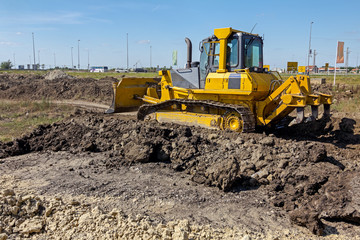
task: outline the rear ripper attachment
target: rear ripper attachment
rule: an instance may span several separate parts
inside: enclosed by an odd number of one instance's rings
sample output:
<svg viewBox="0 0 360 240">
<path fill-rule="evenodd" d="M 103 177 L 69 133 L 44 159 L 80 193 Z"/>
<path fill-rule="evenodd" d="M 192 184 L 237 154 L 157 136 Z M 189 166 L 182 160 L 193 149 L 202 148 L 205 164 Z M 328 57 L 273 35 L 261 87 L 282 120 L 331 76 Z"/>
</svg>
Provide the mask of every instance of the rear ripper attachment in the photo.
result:
<svg viewBox="0 0 360 240">
<path fill-rule="evenodd" d="M 319 109 L 320 105 L 323 105 L 324 111 L 322 118 L 326 118 L 330 116 L 330 106 L 332 103 L 332 96 L 330 95 L 319 93 L 313 93 L 310 84 L 310 78 L 305 75 L 298 75 L 295 77 L 291 76 L 285 81 L 265 99 L 257 102 L 257 113 L 258 125 L 268 126 L 269 125 L 275 125 L 287 116 L 294 110 L 296 110 L 296 117 L 292 123 L 301 123 L 304 121 L 310 121 L 318 119 L 319 115 Z M 311 115 L 307 118 L 305 118 L 304 110 L 306 106 L 311 106 Z"/>
</svg>

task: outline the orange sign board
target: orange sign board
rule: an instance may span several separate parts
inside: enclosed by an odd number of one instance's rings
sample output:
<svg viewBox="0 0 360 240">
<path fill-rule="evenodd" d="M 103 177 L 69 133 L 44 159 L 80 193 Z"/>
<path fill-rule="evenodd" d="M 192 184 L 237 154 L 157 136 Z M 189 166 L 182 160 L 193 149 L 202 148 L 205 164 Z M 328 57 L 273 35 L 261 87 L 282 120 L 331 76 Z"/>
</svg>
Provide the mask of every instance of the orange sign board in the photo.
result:
<svg viewBox="0 0 360 240">
<path fill-rule="evenodd" d="M 337 52 L 337 56 L 336 63 L 344 63 L 344 42 L 338 41 Z"/>
</svg>

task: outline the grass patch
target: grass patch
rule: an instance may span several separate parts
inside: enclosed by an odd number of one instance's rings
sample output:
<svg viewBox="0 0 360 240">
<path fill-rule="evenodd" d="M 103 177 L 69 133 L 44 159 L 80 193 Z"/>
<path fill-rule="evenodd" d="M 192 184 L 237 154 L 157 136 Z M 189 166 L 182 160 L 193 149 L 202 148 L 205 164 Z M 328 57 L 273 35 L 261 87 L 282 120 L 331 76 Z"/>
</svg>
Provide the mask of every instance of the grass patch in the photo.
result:
<svg viewBox="0 0 360 240">
<path fill-rule="evenodd" d="M 109 72 L 101 73 L 93 73 L 85 71 L 68 71 L 70 70 L 64 72 L 74 77 L 83 78 L 90 78 L 99 79 L 107 77 L 112 77 L 119 78 L 123 76 L 136 77 L 159 77 L 158 72 L 134 73 L 136 72 L 124 73 Z M 360 74 L 353 74 L 343 75 L 337 74 L 336 79 L 336 84 L 360 85 Z M 44 75 L 51 70 L 32 71 L 34 70 L 1 70 L 0 73 L 12 73 L 25 74 L 23 75 L 29 74 L 33 74 Z M 309 78 L 325 78 L 327 84 L 332 84 L 334 79 L 334 74 L 327 75 L 327 74 L 322 75 L 314 74 L 316 75 L 311 74 Z M 282 73 L 281 76 L 285 80 L 290 76 L 295 76 L 297 73 L 292 74 Z"/>
<path fill-rule="evenodd" d="M 14 101 L 0 100 L 0 141 L 7 142 L 19 137 L 30 132 L 35 128 L 40 125 L 47 124 L 51 124 L 60 121 L 65 118 L 69 116 L 73 111 L 74 107 L 65 105 L 57 105 L 50 102 L 49 100 L 44 99 L 41 101 Z"/>
<path fill-rule="evenodd" d="M 27 70 L 15 70 L 11 69 L 13 70 L 0 70 L 0 72 L 1 74 L 6 73 L 12 73 L 25 75 L 30 74 L 41 75 L 45 75 L 48 71 L 43 70 L 39 71 Z"/>
<path fill-rule="evenodd" d="M 331 106 L 334 111 L 341 112 L 350 113 L 354 112 L 358 112 L 360 103 L 360 95 L 356 95 L 352 98 L 351 98 L 344 100 L 340 100 L 336 102 Z"/>
<path fill-rule="evenodd" d="M 143 72 L 135 73 L 137 72 L 123 73 L 110 72 L 100 73 L 95 73 L 84 71 L 63 71 L 67 74 L 78 78 L 88 78 L 101 79 L 107 77 L 112 77 L 119 78 L 123 76 L 136 77 L 159 77 L 158 72 Z M 34 74 L 39 75 L 44 75 L 50 71 L 51 70 L 32 71 L 34 70 L 10 70 L 4 71 L 6 70 L 0 70 L 0 73 L 14 73 L 26 75 Z"/>
<path fill-rule="evenodd" d="M 149 72 L 147 73 L 123 73 L 109 72 L 101 73 L 83 72 L 77 72 L 73 71 L 71 72 L 65 72 L 68 74 L 75 77 L 80 78 L 88 78 L 101 79 L 106 77 L 110 77 L 121 78 L 122 76 L 135 77 L 158 77 L 158 73 Z"/>
<path fill-rule="evenodd" d="M 360 85 L 360 74 L 354 75 L 355 74 L 342 75 L 338 75 L 337 73 L 336 80 L 336 84 L 341 84 L 356 85 Z M 334 79 L 334 75 L 310 75 L 310 79 L 313 78 L 325 78 L 327 84 L 333 84 Z M 285 80 L 289 77 L 291 76 L 295 76 L 297 74 L 286 74 L 282 73 L 281 75 L 283 80 Z"/>
</svg>

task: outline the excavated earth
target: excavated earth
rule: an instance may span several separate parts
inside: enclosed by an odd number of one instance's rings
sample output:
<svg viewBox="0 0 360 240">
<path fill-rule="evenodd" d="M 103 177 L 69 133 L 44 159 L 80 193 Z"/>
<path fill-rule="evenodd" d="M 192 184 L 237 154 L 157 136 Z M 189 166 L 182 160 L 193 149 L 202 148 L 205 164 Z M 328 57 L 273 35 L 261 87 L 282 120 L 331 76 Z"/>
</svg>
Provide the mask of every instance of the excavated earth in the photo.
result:
<svg viewBox="0 0 360 240">
<path fill-rule="evenodd" d="M 86 100 L 90 102 L 103 103 L 108 104 L 112 99 L 112 82 L 119 80 L 115 78 L 108 77 L 98 80 L 90 78 L 75 78 L 59 70 L 56 70 L 45 75 L 31 74 L 0 74 L 0 99 L 19 100 L 41 100 L 45 99 L 56 100 L 64 100 L 68 99 L 77 100 Z"/>
<path fill-rule="evenodd" d="M 71 117 L 61 122 L 38 127 L 31 133 L 11 142 L 0 142 L 0 184 L 2 192 L 0 196 L 0 239 L 23 237 L 38 239 L 240 239 L 360 239 L 360 133 L 359 118 L 350 118 L 348 114 L 338 113 L 332 118 L 276 130 L 246 134 L 212 130 L 171 124 L 161 124 L 154 121 L 138 122 L 133 115 L 116 114 L 110 115 L 78 108 Z M 63 78 L 56 80 L 47 80 L 40 76 L 0 75 L 0 87 L 1 97 L 7 99 L 41 99 L 43 93 L 53 92 L 52 99 L 77 99 L 82 94 L 88 94 L 80 99 L 112 99 L 106 96 L 104 82 L 110 83 L 113 79 L 104 80 Z M 67 90 L 60 93 L 52 89 L 60 89 L 64 84 L 68 86 Z M 90 84 L 96 91 L 84 92 Z M 79 94 L 71 94 L 72 86 Z"/>
</svg>

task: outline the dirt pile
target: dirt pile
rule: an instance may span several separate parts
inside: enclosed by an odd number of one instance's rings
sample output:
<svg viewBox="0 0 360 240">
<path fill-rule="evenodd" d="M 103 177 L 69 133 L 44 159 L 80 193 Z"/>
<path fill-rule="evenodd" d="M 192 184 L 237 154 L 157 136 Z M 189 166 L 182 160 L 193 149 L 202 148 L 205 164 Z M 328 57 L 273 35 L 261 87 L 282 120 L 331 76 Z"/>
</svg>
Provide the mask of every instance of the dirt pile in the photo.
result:
<svg viewBox="0 0 360 240">
<path fill-rule="evenodd" d="M 0 95 L 2 99 L 23 100 L 38 100 L 47 99 L 54 100 L 71 99 L 92 101 L 94 102 L 110 104 L 112 99 L 112 82 L 117 79 L 111 78 L 106 78 L 99 80 L 88 78 L 74 78 L 60 71 L 53 71 L 44 76 L 38 75 L 3 74 L 0 75 Z"/>
<path fill-rule="evenodd" d="M 52 71 L 51 71 L 46 74 L 45 73 L 44 79 L 47 80 L 64 79 L 73 79 L 75 78 L 71 76 L 60 70 L 54 70 Z"/>
<path fill-rule="evenodd" d="M 60 197 L 51 198 L 42 196 L 16 194 L 12 189 L 5 189 L 0 196 L 0 239 L 19 237 L 23 238 L 34 237 L 38 239 L 118 239 L 192 239 L 240 239 L 244 237 L 249 238 L 246 233 L 236 229 L 215 229 L 208 226 L 202 226 L 190 224 L 188 220 L 181 220 L 171 221 L 166 224 L 154 224 L 148 217 L 139 215 L 132 215 L 128 216 L 119 210 L 115 209 L 108 211 L 103 210 L 97 206 L 93 206 L 84 199 L 77 200 Z M 259 238 L 264 237 L 260 235 Z"/>
<path fill-rule="evenodd" d="M 352 97 L 353 94 L 358 94 L 360 91 L 360 86 L 358 85 L 337 84 L 334 87 L 333 84 L 315 84 L 313 85 L 312 86 L 312 90 L 315 92 L 320 92 L 322 93 L 335 95 L 336 97 L 340 96 L 345 97 L 345 96 Z"/>
<path fill-rule="evenodd" d="M 234 199 L 224 197 L 224 201 L 239 204 L 235 198 L 241 198 L 245 195 L 253 201 L 245 201 L 245 205 L 254 208 L 269 206 L 280 211 L 270 212 L 268 216 L 279 217 L 286 211 L 292 223 L 307 228 L 314 233 L 320 235 L 329 233 L 328 221 L 342 221 L 356 225 L 360 225 L 359 166 L 360 134 L 358 122 L 346 115 L 326 121 L 318 121 L 265 133 L 241 134 L 152 122 L 140 122 L 118 116 L 107 116 L 79 111 L 68 120 L 50 125 L 40 126 L 30 134 L 14 141 L 6 143 L 0 142 L 0 159 L 29 153 L 51 151 L 59 153 L 66 151 L 67 156 L 60 156 L 57 160 L 72 162 L 75 157 L 68 157 L 82 155 L 100 156 L 96 160 L 90 159 L 86 165 L 65 168 L 67 172 L 78 173 L 78 177 L 86 180 L 79 182 L 76 190 L 71 189 L 72 181 L 61 186 L 78 194 L 88 191 L 106 195 L 116 189 L 116 194 L 121 195 L 123 190 L 114 185 L 102 190 L 103 185 L 109 184 L 107 172 L 152 164 L 156 167 L 163 167 L 175 174 L 186 175 L 193 184 L 211 186 L 222 190 L 221 194 L 234 195 Z M 231 236 L 236 239 L 248 237 L 240 231 L 219 229 L 214 232 L 210 229 L 198 228 L 183 221 L 168 222 L 162 225 L 154 224 L 147 217 L 127 216 L 119 210 L 110 211 L 90 206 L 81 200 L 47 199 L 40 196 L 21 196 L 10 189 L 3 192 L 0 209 L 0 238 L 35 235 L 68 238 L 79 236 L 85 238 L 101 237 L 114 238 L 132 238 L 143 236 L 159 238 L 200 239 L 212 236 L 220 238 Z M 78 99 L 105 103 L 109 104 L 112 98 L 111 83 L 117 79 L 105 78 L 100 80 L 72 78 L 60 72 L 48 74 L 47 78 L 39 75 L 0 74 L 0 98 L 21 100 L 62 99 Z M 336 102 L 356 97 L 359 88 L 348 89 L 339 87 L 333 92 Z M 173 189 L 176 183 L 172 183 L 170 187 L 160 190 L 171 196 L 165 201 L 172 201 L 171 197 L 187 203 L 185 198 Z M 206 197 L 196 196 L 192 199 L 193 190 L 186 190 L 184 195 L 189 196 L 195 205 L 200 202 L 206 202 Z M 25 161 L 15 166 L 6 161 L 8 167 L 27 169 L 29 163 Z M 331 86 L 320 86 L 313 89 L 326 93 L 330 93 Z M 55 163 L 51 163 L 52 174 L 59 168 Z M 219 199 L 208 197 L 210 206 Z M 91 186 L 84 186 L 86 182 L 96 182 Z M 148 183 L 153 185 L 153 180 L 149 177 Z M 98 183 L 93 179 L 100 175 Z M 257 222 L 253 225 L 257 227 L 262 225 Z M 144 200 L 147 207 L 152 205 Z M 135 204 L 133 210 L 141 206 Z M 140 184 L 139 189 L 147 187 Z M 95 235 L 88 235 L 91 230 Z M 251 195 L 255 190 L 257 195 Z"/>
<path fill-rule="evenodd" d="M 72 153 L 89 152 L 106 152 L 108 157 L 104 160 L 104 164 L 110 169 L 132 164 L 151 162 L 162 162 L 176 171 L 181 171 L 190 175 L 192 180 L 197 183 L 217 187 L 225 191 L 237 192 L 252 189 L 263 188 L 269 195 L 271 204 L 289 212 L 293 223 L 309 228 L 312 232 L 321 235 L 324 229 L 321 219 L 335 219 L 360 224 L 358 200 L 348 193 L 358 190 L 356 177 L 359 173 L 359 168 L 353 166 L 348 168 L 337 159 L 342 153 L 335 151 L 328 154 L 326 146 L 322 143 L 293 139 L 286 139 L 264 134 L 240 134 L 181 126 L 174 124 L 159 124 L 155 122 L 137 122 L 133 120 L 122 120 L 111 116 L 105 118 L 103 114 L 82 114 L 64 122 L 46 126 L 41 126 L 29 135 L 8 143 L 0 143 L 0 157 L 5 157 L 33 152 L 46 150 L 59 151 L 68 151 Z M 353 134 L 339 130 L 327 132 L 323 137 L 331 139 Z M 350 158 L 358 157 L 355 152 Z M 348 179 L 342 181 L 338 179 Z"/>
</svg>

